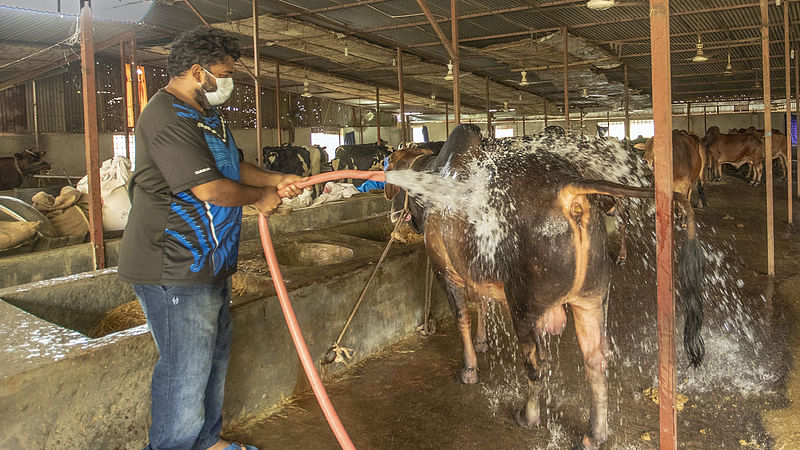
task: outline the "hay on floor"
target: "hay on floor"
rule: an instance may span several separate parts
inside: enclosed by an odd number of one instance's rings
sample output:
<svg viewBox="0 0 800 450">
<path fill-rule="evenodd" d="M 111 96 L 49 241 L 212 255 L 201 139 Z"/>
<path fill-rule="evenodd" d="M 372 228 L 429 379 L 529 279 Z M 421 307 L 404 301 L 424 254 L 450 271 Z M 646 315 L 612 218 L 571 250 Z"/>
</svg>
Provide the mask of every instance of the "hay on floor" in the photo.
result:
<svg viewBox="0 0 800 450">
<path fill-rule="evenodd" d="M 142 310 L 138 300 L 133 300 L 108 311 L 104 316 L 90 331 L 88 335 L 92 338 L 98 338 L 109 334 L 138 326 L 146 323 L 146 318 Z"/>
</svg>

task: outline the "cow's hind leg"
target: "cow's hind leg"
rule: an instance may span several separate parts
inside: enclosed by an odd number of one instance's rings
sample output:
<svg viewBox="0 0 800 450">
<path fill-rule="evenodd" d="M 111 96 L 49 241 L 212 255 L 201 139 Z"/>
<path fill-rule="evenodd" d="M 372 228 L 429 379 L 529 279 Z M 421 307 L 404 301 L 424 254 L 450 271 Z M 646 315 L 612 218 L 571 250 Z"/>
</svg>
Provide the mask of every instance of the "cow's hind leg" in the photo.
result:
<svg viewBox="0 0 800 450">
<path fill-rule="evenodd" d="M 458 329 L 462 339 L 463 351 L 463 366 L 459 375 L 460 381 L 466 384 L 474 384 L 478 382 L 477 363 L 477 357 L 473 343 L 471 339 L 471 324 L 469 310 L 467 304 L 467 290 L 462 286 L 452 281 L 445 275 L 437 271 L 437 276 L 445 287 L 450 305 L 455 317 Z"/>
<path fill-rule="evenodd" d="M 601 444 L 607 440 L 608 436 L 607 416 L 608 404 L 606 371 L 607 361 L 607 344 L 605 332 L 603 297 L 583 298 L 575 303 L 571 304 L 578 341 L 583 355 L 586 377 L 589 383 L 591 392 L 591 404 L 589 430 L 582 440 L 582 447 L 588 449 L 599 449 Z"/>
<path fill-rule="evenodd" d="M 528 277 L 523 277 L 516 283 L 505 283 L 505 293 L 509 306 L 514 327 L 519 341 L 519 345 L 524 357 L 524 362 L 528 383 L 528 397 L 524 406 L 514 414 L 514 419 L 519 426 L 526 428 L 537 426 L 541 421 L 539 398 L 544 382 L 543 378 L 547 372 L 546 363 L 547 359 L 543 342 L 544 334 L 536 329 L 536 319 L 539 315 L 529 309 L 529 305 L 534 301 Z"/>
<path fill-rule="evenodd" d="M 707 202 L 705 194 L 704 185 L 702 181 L 698 179 L 697 184 L 697 189 L 699 200 L 698 204 L 699 208 L 704 208 L 708 206 L 708 202 Z"/>
</svg>

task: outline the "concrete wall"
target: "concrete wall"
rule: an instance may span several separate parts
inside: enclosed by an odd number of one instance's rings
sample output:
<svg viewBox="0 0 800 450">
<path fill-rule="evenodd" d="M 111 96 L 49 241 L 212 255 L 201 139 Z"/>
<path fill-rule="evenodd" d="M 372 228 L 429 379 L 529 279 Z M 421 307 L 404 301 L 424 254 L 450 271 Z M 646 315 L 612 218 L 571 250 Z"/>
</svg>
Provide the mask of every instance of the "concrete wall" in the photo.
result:
<svg viewBox="0 0 800 450">
<path fill-rule="evenodd" d="M 35 144 L 35 140 L 33 135 L 25 135 L 0 133 L 0 157 L 9 156 L 28 148 L 33 148 Z"/>
</svg>

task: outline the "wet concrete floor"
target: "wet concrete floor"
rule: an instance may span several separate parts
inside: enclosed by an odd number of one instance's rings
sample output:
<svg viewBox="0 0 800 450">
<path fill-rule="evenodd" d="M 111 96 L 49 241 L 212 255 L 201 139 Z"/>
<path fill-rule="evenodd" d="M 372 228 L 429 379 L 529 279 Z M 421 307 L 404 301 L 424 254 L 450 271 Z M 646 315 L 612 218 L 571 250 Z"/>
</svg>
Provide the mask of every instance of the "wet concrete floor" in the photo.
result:
<svg viewBox="0 0 800 450">
<path fill-rule="evenodd" d="M 765 200 L 765 186 L 753 187 L 730 174 L 721 182 L 706 185 L 710 207 L 696 212 L 709 262 L 706 270 L 705 327 L 706 358 L 700 369 L 690 369 L 682 350 L 682 310 L 678 305 L 678 392 L 683 404 L 679 405 L 678 422 L 679 447 L 690 449 L 800 449 L 800 376 L 792 371 L 794 356 L 800 356 L 800 340 L 794 324 L 800 316 L 800 233 L 787 234 L 785 181 L 775 183 L 776 277 L 772 283 L 767 276 Z M 479 357 L 480 384 L 464 385 L 456 382 L 461 363 L 461 344 L 452 321 L 440 324 L 438 332 L 430 337 L 412 336 L 352 369 L 344 376 L 327 384 L 329 394 L 357 449 L 568 449 L 578 441 L 588 424 L 589 393 L 572 323 L 561 337 L 550 339 L 552 373 L 542 400 L 543 425 L 528 431 L 515 426 L 510 414 L 522 404 L 524 373 L 510 336 L 513 332 L 500 315 L 490 314 L 490 349 Z M 611 349 L 608 372 L 610 437 L 604 449 L 658 449 L 658 406 L 646 390 L 657 387 L 656 312 L 654 258 L 651 223 L 639 231 L 642 242 L 631 244 L 628 264 L 612 268 L 612 289 L 609 300 L 608 333 Z M 333 449 L 338 447 L 312 394 L 299 395 L 273 414 L 243 426 L 225 429 L 228 437 L 266 449 Z M 611 242 L 610 253 L 616 254 L 618 244 Z"/>
</svg>

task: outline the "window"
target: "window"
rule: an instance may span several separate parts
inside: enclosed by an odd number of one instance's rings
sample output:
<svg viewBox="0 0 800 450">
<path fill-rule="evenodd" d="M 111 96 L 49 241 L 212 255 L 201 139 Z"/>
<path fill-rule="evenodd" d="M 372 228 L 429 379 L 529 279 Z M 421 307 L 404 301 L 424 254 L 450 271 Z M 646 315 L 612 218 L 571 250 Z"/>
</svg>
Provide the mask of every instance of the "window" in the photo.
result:
<svg viewBox="0 0 800 450">
<path fill-rule="evenodd" d="M 125 134 L 113 134 L 113 147 L 115 156 L 119 156 L 126 157 Z M 129 135 L 129 146 L 131 166 L 131 171 L 135 170 L 135 136 L 132 132 Z"/>
<path fill-rule="evenodd" d="M 647 138 L 654 136 L 654 120 L 630 120 L 630 133 L 631 139 L 635 139 L 640 136 Z M 609 136 L 621 139 L 625 138 L 624 122 L 610 122 Z"/>
<path fill-rule="evenodd" d="M 419 143 L 426 142 L 424 138 L 423 132 L 423 128 L 421 127 L 413 127 L 412 130 L 412 141 L 415 142 Z"/>
<path fill-rule="evenodd" d="M 340 138 L 339 134 L 319 132 L 315 133 L 311 132 L 311 144 L 323 147 L 328 155 L 328 160 L 331 160 L 335 158 L 335 153 L 336 149 L 340 144 Z"/>
<path fill-rule="evenodd" d="M 495 130 L 495 138 L 499 138 L 512 137 L 514 136 L 514 129 L 511 127 L 496 127 Z"/>
</svg>

